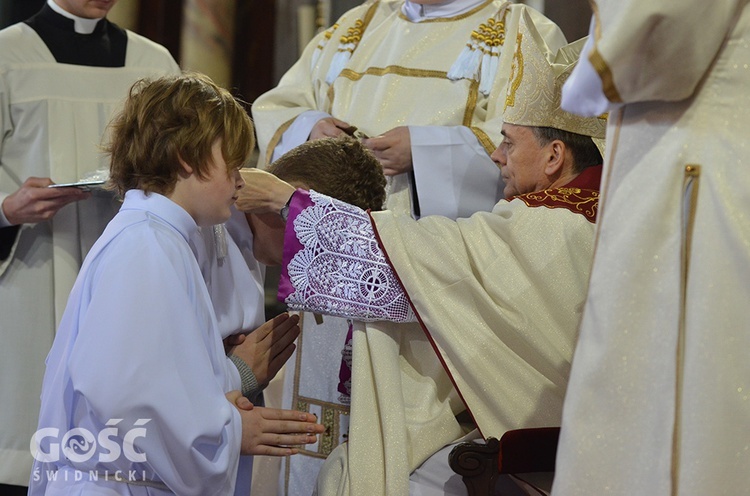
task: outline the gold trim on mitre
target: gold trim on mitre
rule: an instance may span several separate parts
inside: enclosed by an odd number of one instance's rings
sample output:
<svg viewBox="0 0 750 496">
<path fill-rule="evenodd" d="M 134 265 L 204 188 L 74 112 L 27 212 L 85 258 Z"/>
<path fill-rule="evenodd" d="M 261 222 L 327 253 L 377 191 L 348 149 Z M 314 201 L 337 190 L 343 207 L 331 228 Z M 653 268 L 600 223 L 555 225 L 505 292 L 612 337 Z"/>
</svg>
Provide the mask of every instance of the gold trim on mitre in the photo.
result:
<svg viewBox="0 0 750 496">
<path fill-rule="evenodd" d="M 553 53 L 535 27 L 525 12 L 519 26 L 518 47 L 513 60 L 512 74 L 506 99 L 503 120 L 507 123 L 517 125 L 554 128 L 595 138 L 605 139 L 606 119 L 599 117 L 583 117 L 561 110 L 561 101 L 562 87 L 576 64 L 586 39 L 586 37 L 560 48 L 557 52 Z"/>
</svg>

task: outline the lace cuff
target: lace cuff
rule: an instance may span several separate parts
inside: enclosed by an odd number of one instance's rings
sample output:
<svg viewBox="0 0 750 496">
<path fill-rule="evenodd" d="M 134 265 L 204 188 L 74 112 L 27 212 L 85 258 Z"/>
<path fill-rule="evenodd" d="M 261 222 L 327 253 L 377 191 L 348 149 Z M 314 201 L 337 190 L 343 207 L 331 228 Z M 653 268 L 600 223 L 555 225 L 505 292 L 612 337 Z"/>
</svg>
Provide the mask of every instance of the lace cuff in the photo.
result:
<svg viewBox="0 0 750 496">
<path fill-rule="evenodd" d="M 280 281 L 279 298 L 292 310 L 316 312 L 363 321 L 387 320 L 397 322 L 407 322 L 416 320 L 405 294 L 376 239 L 369 216 L 366 212 L 358 208 L 312 191 L 306 192 L 298 190 L 292 200 L 285 238 L 284 267 Z"/>
</svg>

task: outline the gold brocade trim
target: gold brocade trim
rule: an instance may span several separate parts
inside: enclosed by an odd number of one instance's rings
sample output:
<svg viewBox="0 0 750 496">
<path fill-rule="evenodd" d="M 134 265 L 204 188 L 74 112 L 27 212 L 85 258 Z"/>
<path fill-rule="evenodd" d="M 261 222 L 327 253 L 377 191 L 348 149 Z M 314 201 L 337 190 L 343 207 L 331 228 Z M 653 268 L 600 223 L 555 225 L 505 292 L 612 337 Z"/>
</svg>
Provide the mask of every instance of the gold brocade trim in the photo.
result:
<svg viewBox="0 0 750 496">
<path fill-rule="evenodd" d="M 264 163 L 262 168 L 266 168 L 270 165 L 274 150 L 280 141 L 282 136 L 289 128 L 296 118 L 296 115 L 295 117 L 282 124 L 277 130 L 269 142 L 266 151 L 264 159 Z"/>
<path fill-rule="evenodd" d="M 475 80 L 470 80 L 470 85 L 467 100 L 466 108 L 464 114 L 462 126 L 470 127 L 473 120 L 473 115 L 477 105 L 479 90 L 480 83 Z"/>
<path fill-rule="evenodd" d="M 325 426 L 325 432 L 319 435 L 319 439 L 317 451 L 308 450 L 304 445 L 298 447 L 299 453 L 311 457 L 324 459 L 339 445 L 338 441 L 341 435 L 340 418 L 343 415 L 349 415 L 350 411 L 349 407 L 330 402 L 322 401 L 318 399 L 298 396 L 295 405 L 295 410 L 311 413 L 311 406 L 315 406 L 319 408 L 321 413 L 318 422 Z"/>
<path fill-rule="evenodd" d="M 595 46 L 594 46 L 589 56 L 589 60 L 596 71 L 599 75 L 602 82 L 603 92 L 610 102 L 617 103 L 622 102 L 622 99 L 615 85 L 613 75 L 608 65 Z"/>
<path fill-rule="evenodd" d="M 330 115 L 332 115 L 332 111 L 335 94 L 334 84 L 329 84 L 328 87 L 326 94 L 327 94 L 327 107 L 324 111 Z"/>
<path fill-rule="evenodd" d="M 454 17 L 442 18 L 426 19 L 419 21 L 419 25 L 420 24 L 443 22 L 450 22 L 462 20 L 471 16 L 482 10 L 495 1 L 493 0 L 487 0 L 486 2 L 468 11 L 458 15 Z M 399 17 L 404 20 L 411 22 L 403 13 L 403 12 L 399 10 Z M 510 3 L 511 2 L 507 2 L 501 6 L 501 8 Z"/>
<path fill-rule="evenodd" d="M 366 13 L 362 22 L 361 33 L 362 35 L 369 25 L 377 9 L 378 3 L 379 5 L 379 0 L 375 0 Z"/>
<path fill-rule="evenodd" d="M 601 36 L 601 23 L 599 11 L 598 6 L 595 0 L 589 0 L 589 2 L 593 15 L 595 19 L 594 38 L 595 42 L 599 40 Z"/>
<path fill-rule="evenodd" d="M 356 48 L 373 17 L 378 6 L 380 0 L 375 0 L 364 15 L 362 19 L 355 20 L 354 25 L 347 28 L 346 34 L 340 37 L 340 42 L 342 45 L 353 44 L 354 46 L 345 50 L 353 52 Z"/>
<path fill-rule="evenodd" d="M 301 332 L 298 338 L 293 385 L 292 408 L 299 411 L 311 413 L 311 405 L 319 408 L 321 412 L 318 422 L 325 426 L 325 432 L 319 435 L 319 439 L 317 451 L 308 450 L 305 446 L 298 446 L 298 454 L 323 459 L 327 457 L 337 445 L 341 434 L 340 419 L 342 415 L 349 415 L 350 410 L 348 406 L 338 404 L 304 396 L 299 394 L 302 360 L 303 338 L 305 334 Z M 300 313 L 299 326 L 301 330 L 304 324 L 303 320 L 304 314 Z M 289 475 L 288 463 L 287 465 L 287 479 Z"/>
<path fill-rule="evenodd" d="M 390 74 L 395 74 L 408 77 L 437 78 L 442 79 L 447 79 L 447 72 L 443 71 L 428 70 L 407 68 L 402 66 L 393 65 L 385 67 L 369 67 L 363 72 L 357 72 L 347 68 L 342 70 L 339 77 L 344 77 L 353 81 L 357 81 L 368 75 L 381 77 Z"/>
<path fill-rule="evenodd" d="M 691 253 L 691 248 L 697 205 L 701 165 L 687 165 L 684 170 L 683 189 L 682 232 L 681 263 L 681 280 L 680 307 L 678 333 L 676 346 L 675 399 L 671 468 L 671 495 L 679 495 L 679 477 L 681 461 L 682 411 L 682 401 L 684 393 L 684 375 L 686 328 L 687 291 Z"/>
<path fill-rule="evenodd" d="M 425 78 L 447 79 L 447 72 L 434 70 L 415 69 L 394 65 L 381 68 L 379 67 L 369 67 L 363 72 L 357 72 L 350 69 L 343 69 L 339 76 L 355 82 L 360 80 L 365 76 L 369 76 L 382 77 L 386 75 L 393 74 L 406 77 Z M 469 88 L 466 106 L 462 123 L 465 127 L 470 127 L 472 122 L 478 99 L 479 82 L 473 80 L 469 80 Z M 335 96 L 334 84 L 328 86 L 327 94 L 329 102 L 327 112 L 332 113 L 333 104 Z"/>
<path fill-rule="evenodd" d="M 566 187 L 539 191 L 514 197 L 521 200 L 529 207 L 544 207 L 552 209 L 559 208 L 564 208 L 572 212 L 583 215 L 592 223 L 596 221 L 598 207 L 599 191 L 576 188 L 564 188 Z"/>
<path fill-rule="evenodd" d="M 523 76 L 523 55 L 521 49 L 521 44 L 523 36 L 521 32 L 518 32 L 516 49 L 511 67 L 511 72 L 509 78 L 511 82 L 510 90 L 506 98 L 504 110 L 515 105 L 515 95 L 521 84 Z"/>
<path fill-rule="evenodd" d="M 484 131 L 476 127 L 470 127 L 470 129 L 488 154 L 489 156 L 494 152 L 497 147 L 489 137 Z"/>
</svg>

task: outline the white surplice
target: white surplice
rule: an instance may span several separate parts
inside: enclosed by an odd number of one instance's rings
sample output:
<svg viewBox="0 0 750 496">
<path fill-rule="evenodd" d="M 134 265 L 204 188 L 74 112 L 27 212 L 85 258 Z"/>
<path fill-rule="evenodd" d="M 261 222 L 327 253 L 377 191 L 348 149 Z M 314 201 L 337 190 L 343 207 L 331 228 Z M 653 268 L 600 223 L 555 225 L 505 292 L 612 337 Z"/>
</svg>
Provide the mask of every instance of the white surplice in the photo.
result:
<svg viewBox="0 0 750 496">
<path fill-rule="evenodd" d="M 249 486 L 249 458 L 240 456 L 241 421 L 238 413 L 225 397 L 227 391 L 240 389 L 239 373 L 225 355 L 221 333 L 199 262 L 205 255 L 201 231 L 186 211 L 164 196 L 132 190 L 127 193 L 123 207 L 88 254 L 75 285 L 48 359 L 43 390 L 39 429 L 58 429 L 54 436 L 42 438 L 41 453 L 55 453 L 53 443 L 58 442 L 60 450 L 75 448 L 75 438 L 66 441 L 64 434 L 73 428 L 83 428 L 98 437 L 107 424 L 119 430 L 109 438 L 123 448 L 121 455 L 107 462 L 108 449 L 101 442 L 79 448 L 80 459 L 59 456 L 47 463 L 36 462 L 32 472 L 30 494 L 81 494 L 80 491 L 107 490 L 114 494 L 141 494 L 218 495 L 233 494 L 237 477 L 243 478 L 244 494 Z M 127 432 L 141 425 L 144 431 L 129 447 L 144 456 L 142 462 L 127 455 Z M 131 484 L 109 481 L 118 470 L 135 481 Z M 168 491 L 148 486 L 153 483 L 167 485 Z"/>
<path fill-rule="evenodd" d="M 20 23 L 0 31 L 0 126 L 3 134 L 0 170 L 0 199 L 18 189 L 28 176 L 49 177 L 57 183 L 74 182 L 87 173 L 109 166 L 99 147 L 106 125 L 134 81 L 142 77 L 177 73 L 180 69 L 165 48 L 129 31 L 125 66 L 118 68 L 92 67 L 57 63 L 41 38 L 26 24 Z M 0 264 L 0 308 L 3 345 L 0 349 L 0 391 L 7 407 L 0 410 L 0 482 L 18 485 L 27 485 L 32 462 L 28 442 L 35 429 L 44 364 L 69 294 L 84 256 L 120 207 L 110 194 L 97 194 L 87 200 L 66 206 L 57 213 L 52 221 L 22 226 L 10 257 Z"/>
</svg>

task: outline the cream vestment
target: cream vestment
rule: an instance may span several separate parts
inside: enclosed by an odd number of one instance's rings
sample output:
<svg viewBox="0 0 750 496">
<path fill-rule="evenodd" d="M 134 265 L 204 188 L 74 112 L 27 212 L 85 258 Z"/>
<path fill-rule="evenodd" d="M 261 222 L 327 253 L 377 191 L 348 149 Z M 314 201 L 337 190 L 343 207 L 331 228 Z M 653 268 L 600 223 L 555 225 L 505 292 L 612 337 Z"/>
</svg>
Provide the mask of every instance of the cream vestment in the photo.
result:
<svg viewBox="0 0 750 496">
<path fill-rule="evenodd" d="M 750 361 L 750 216 L 750 176 L 748 172 L 747 129 L 750 118 L 750 9 L 746 0 L 699 1 L 595 0 L 594 43 L 589 47 L 588 66 L 570 78 L 570 111 L 597 112 L 610 108 L 601 208 L 592 276 L 564 410 L 553 495 L 734 495 L 747 493 L 750 482 Z M 590 85 L 600 96 L 582 89 Z"/>
</svg>

